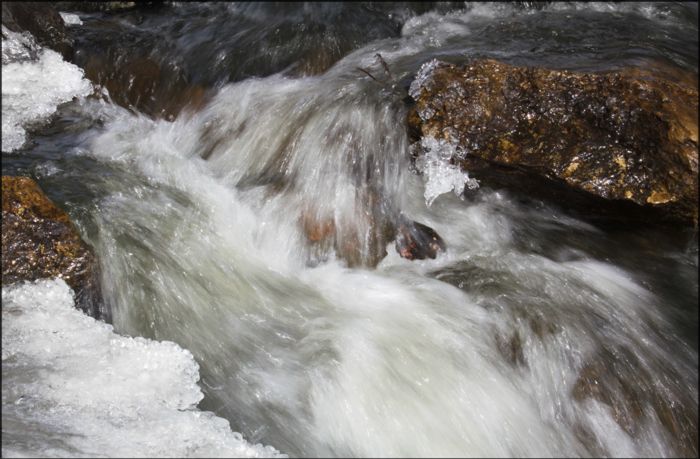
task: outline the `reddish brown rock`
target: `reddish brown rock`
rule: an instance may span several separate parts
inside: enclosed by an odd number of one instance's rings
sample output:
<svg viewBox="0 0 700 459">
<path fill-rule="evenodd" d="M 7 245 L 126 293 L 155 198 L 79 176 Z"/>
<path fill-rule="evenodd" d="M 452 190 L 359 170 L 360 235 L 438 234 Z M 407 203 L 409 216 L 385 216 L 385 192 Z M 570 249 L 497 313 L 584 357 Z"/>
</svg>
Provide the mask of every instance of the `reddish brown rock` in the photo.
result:
<svg viewBox="0 0 700 459">
<path fill-rule="evenodd" d="M 350 266 L 363 266 L 374 267 L 387 255 L 386 248 L 387 244 L 394 240 L 396 252 L 402 257 L 410 260 L 430 258 L 434 259 L 441 252 L 446 251 L 446 244 L 436 231 L 425 225 L 408 219 L 402 215 L 385 214 L 374 207 L 374 214 L 369 217 L 370 229 L 365 246 L 361 243 L 357 235 L 357 229 L 351 226 L 339 229 L 332 218 L 321 218 L 310 211 L 302 212 L 300 223 L 309 244 L 320 252 L 327 251 L 331 249 Z"/>
<path fill-rule="evenodd" d="M 491 60 L 475 60 L 463 67 L 434 60 L 423 67 L 411 87 L 411 95 L 417 103 L 408 116 L 409 129 L 415 137 L 430 136 L 455 143 L 460 156 L 453 158 L 469 171 L 486 171 L 487 178 L 498 182 L 501 175 L 512 184 L 521 180 L 521 174 L 536 180 L 551 181 L 609 202 L 627 202 L 643 208 L 659 210 L 656 214 L 672 220 L 697 223 L 698 163 L 698 104 L 697 77 L 665 79 L 669 72 L 653 72 L 634 69 L 605 73 L 583 73 L 513 66 Z"/>
<path fill-rule="evenodd" d="M 109 320 L 108 315 L 100 306 L 100 295 L 98 267 L 94 254 L 82 239 L 66 213 L 54 205 L 45 195 L 34 180 L 27 177 L 2 176 L 2 285 L 22 281 L 31 281 L 43 278 L 62 278 L 76 293 L 76 304 L 86 312 L 98 318 Z"/>
<path fill-rule="evenodd" d="M 395 247 L 400 256 L 409 260 L 430 258 L 435 259 L 439 252 L 446 250 L 446 245 L 443 240 L 432 228 L 417 222 L 401 218 L 397 228 Z"/>
</svg>

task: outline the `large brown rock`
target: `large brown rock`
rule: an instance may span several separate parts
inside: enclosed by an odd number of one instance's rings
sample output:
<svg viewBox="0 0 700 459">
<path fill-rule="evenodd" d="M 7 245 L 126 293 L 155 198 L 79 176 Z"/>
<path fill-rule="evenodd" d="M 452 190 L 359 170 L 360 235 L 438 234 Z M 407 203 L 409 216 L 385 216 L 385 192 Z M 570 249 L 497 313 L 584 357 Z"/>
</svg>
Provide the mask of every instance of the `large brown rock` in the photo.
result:
<svg viewBox="0 0 700 459">
<path fill-rule="evenodd" d="M 586 73 L 513 66 L 484 58 L 462 66 L 436 61 L 424 64 L 411 86 L 410 93 L 416 103 L 408 117 L 409 128 L 415 138 L 429 136 L 455 144 L 457 153 L 453 159 L 468 170 L 482 173 L 487 180 L 507 182 L 511 186 L 520 182 L 526 188 L 539 181 L 552 182 L 555 200 L 562 186 L 598 198 L 600 202 L 634 203 L 634 208 L 655 209 L 652 215 L 697 224 L 698 162 L 698 105 L 697 76 L 669 78 L 670 72 L 653 72 L 634 69 L 605 73 Z"/>
<path fill-rule="evenodd" d="M 76 304 L 86 312 L 97 318 L 109 320 L 107 312 L 101 307 L 97 260 L 91 250 L 82 239 L 66 213 L 54 205 L 31 178 L 2 176 L 2 284 L 6 285 L 17 281 L 31 281 L 42 278 L 62 278 L 76 293 Z"/>
</svg>

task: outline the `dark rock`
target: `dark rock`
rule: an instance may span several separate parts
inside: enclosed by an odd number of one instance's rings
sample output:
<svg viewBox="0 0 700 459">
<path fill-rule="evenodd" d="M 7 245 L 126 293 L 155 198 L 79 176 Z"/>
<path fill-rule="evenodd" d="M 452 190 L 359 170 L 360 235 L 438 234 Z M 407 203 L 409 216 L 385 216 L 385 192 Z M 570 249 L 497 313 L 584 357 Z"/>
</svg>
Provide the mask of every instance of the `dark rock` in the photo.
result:
<svg viewBox="0 0 700 459">
<path fill-rule="evenodd" d="M 398 226 L 395 246 L 397 251 L 402 257 L 410 260 L 430 258 L 435 259 L 439 251 L 446 251 L 446 245 L 440 236 L 431 228 L 420 223 L 402 218 Z"/>
<path fill-rule="evenodd" d="M 39 44 L 59 52 L 66 61 L 70 59 L 73 52 L 72 41 L 67 34 L 65 24 L 58 11 L 52 3 L 46 2 L 2 2 L 2 24 L 13 32 L 27 31 L 34 37 Z"/>
<path fill-rule="evenodd" d="M 177 61 L 171 62 L 151 51 L 161 39 L 155 34 L 126 26 L 121 22 L 109 19 L 109 15 L 100 13 L 156 6 L 161 2 L 59 2 L 55 3 L 37 2 L 2 2 L 3 25 L 13 32 L 29 32 L 39 45 L 52 49 L 62 54 L 64 59 L 82 68 L 87 78 L 108 90 L 113 101 L 128 108 L 132 107 L 154 117 L 173 119 L 185 107 L 196 109 L 201 107 L 205 100 L 205 89 L 200 85 L 192 83 Z M 74 11 L 97 12 L 94 18 L 78 28 L 67 29 L 59 11 Z"/>
<path fill-rule="evenodd" d="M 65 212 L 54 205 L 45 195 L 34 180 L 27 177 L 2 176 L 2 284 L 56 277 L 62 278 L 76 292 L 76 304 L 87 313 L 99 319 L 110 320 L 107 313 L 101 306 L 98 266 L 94 254 L 81 238 Z"/>
<path fill-rule="evenodd" d="M 478 178 L 480 171 L 488 184 L 502 186 L 504 181 L 516 187 L 529 177 L 537 181 L 554 182 L 578 193 L 598 198 L 599 202 L 587 207 L 594 212 L 600 203 L 627 203 L 644 211 L 651 209 L 650 218 L 664 217 L 668 220 L 697 223 L 698 163 L 697 78 L 667 78 L 661 73 L 634 69 L 605 73 L 583 73 L 512 66 L 492 60 L 475 60 L 463 67 L 436 61 L 424 65 L 409 91 L 417 103 L 408 114 L 409 131 L 414 137 L 429 136 L 455 143 L 460 154 L 453 159 Z M 550 194 L 557 201 L 559 189 Z"/>
</svg>

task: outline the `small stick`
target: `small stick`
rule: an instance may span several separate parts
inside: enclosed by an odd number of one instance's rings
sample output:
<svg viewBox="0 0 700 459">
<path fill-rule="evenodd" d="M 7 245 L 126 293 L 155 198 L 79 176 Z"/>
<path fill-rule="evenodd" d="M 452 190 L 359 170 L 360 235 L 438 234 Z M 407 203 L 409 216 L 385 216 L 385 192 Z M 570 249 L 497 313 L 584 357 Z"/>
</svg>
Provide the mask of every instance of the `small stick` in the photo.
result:
<svg viewBox="0 0 700 459">
<path fill-rule="evenodd" d="M 381 82 L 374 77 L 370 72 L 362 68 L 357 67 L 357 70 L 359 70 L 366 74 L 376 82 L 381 84 Z"/>
</svg>

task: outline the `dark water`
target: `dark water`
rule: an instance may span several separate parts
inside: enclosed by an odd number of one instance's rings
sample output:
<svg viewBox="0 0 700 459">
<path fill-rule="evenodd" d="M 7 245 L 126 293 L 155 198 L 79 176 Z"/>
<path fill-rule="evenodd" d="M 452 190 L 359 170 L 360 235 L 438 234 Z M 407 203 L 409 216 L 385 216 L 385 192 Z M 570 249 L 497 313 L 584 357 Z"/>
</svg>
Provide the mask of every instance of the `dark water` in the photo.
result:
<svg viewBox="0 0 700 459">
<path fill-rule="evenodd" d="M 448 192 L 427 208 L 423 196 L 424 178 L 409 173 L 403 99 L 415 72 L 433 57 L 459 63 L 475 57 L 492 57 L 513 64 L 601 72 L 635 65 L 669 75 L 680 70 L 698 78 L 698 3 L 623 4 L 519 2 L 514 4 L 406 3 L 165 4 L 116 13 L 79 13 L 84 25 L 70 28 L 78 66 L 98 65 L 101 79 L 128 60 L 158 68 L 158 84 L 174 91 L 144 90 L 148 101 L 111 94 L 113 101 L 133 104 L 130 113 L 97 98 L 63 104 L 47 122 L 34 127 L 24 148 L 2 154 L 3 175 L 33 175 L 51 198 L 66 209 L 101 258 L 106 296 L 118 332 L 174 341 L 192 352 L 200 365 L 205 399 L 200 406 L 224 417 L 250 441 L 267 443 L 291 455 L 697 455 L 698 269 L 697 229 L 579 220 L 553 204 L 483 187 L 462 200 Z M 328 253 L 313 253 L 299 238 L 298 211 L 313 206 L 334 216 L 340 228 L 356 214 L 361 184 L 348 182 L 345 162 L 350 156 L 367 165 L 370 185 L 379 186 L 401 211 L 435 227 L 449 245 L 447 257 L 413 264 L 391 253 L 376 269 L 349 268 Z M 168 121 L 149 118 L 174 97 L 194 87 L 206 94 L 201 111 Z M 387 76 L 373 57 L 381 53 L 392 73 Z M 290 180 L 281 193 L 273 193 L 278 176 Z M 602 391 L 592 397 L 587 378 L 596 380 Z M 385 83 L 377 83 L 357 69 L 361 66 Z"/>
</svg>

